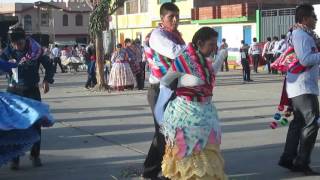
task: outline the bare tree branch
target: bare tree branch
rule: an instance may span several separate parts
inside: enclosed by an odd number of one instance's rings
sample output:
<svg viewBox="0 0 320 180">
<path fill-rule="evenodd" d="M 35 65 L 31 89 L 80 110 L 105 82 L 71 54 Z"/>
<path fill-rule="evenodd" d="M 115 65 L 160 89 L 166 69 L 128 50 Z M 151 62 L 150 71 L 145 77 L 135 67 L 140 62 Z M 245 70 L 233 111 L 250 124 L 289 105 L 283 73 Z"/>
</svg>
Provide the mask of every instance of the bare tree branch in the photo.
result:
<svg viewBox="0 0 320 180">
<path fill-rule="evenodd" d="M 126 0 L 115 0 L 117 1 L 113 2 L 112 7 L 111 5 L 109 11 L 108 15 L 112 15 L 113 14 L 120 8 L 124 6 L 125 1 L 128 1 Z"/>
<path fill-rule="evenodd" d="M 91 10 L 94 10 L 94 6 L 93 5 L 90 1 L 91 0 L 85 0 L 86 4 L 90 7 Z"/>
</svg>

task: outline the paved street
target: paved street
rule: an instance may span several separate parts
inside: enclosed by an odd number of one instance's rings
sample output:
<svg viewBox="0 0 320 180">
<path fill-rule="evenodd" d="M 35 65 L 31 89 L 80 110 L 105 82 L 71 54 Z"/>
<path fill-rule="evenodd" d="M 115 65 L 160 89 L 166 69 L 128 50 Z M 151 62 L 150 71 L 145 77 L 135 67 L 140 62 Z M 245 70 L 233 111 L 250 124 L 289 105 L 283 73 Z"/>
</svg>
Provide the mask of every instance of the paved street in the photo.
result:
<svg viewBox="0 0 320 180">
<path fill-rule="evenodd" d="M 141 179 L 136 176 L 140 170 L 151 141 L 154 129 L 150 109 L 146 100 L 146 91 L 126 91 L 122 93 L 90 92 L 83 87 L 87 76 L 81 72 L 76 74 L 57 74 L 55 84 L 51 88 L 49 93 L 43 96 L 43 101 L 50 104 L 54 116 L 58 122 L 51 128 L 43 129 L 42 144 L 42 159 L 44 166 L 40 168 L 33 168 L 28 158 L 24 156 L 21 165 L 21 170 L 13 172 L 6 166 L 0 168 L 0 180 L 102 180 L 125 179 Z M 263 73 L 253 74 L 254 83 L 242 84 L 240 70 L 220 73 L 217 78 L 217 86 L 214 91 L 214 101 L 217 107 L 223 129 L 222 152 L 225 160 L 226 172 L 231 180 L 256 180 L 297 179 L 301 180 L 314 179 L 320 179 L 320 177 L 305 177 L 298 173 L 292 173 L 276 165 L 284 145 L 287 127 L 283 127 L 273 130 L 268 128 L 276 109 L 282 87 L 280 75 L 270 75 Z M 318 142 L 312 157 L 312 167 L 320 172 L 320 152 Z M 0 75 L 0 89 L 4 89 L 5 83 L 4 77 Z"/>
</svg>

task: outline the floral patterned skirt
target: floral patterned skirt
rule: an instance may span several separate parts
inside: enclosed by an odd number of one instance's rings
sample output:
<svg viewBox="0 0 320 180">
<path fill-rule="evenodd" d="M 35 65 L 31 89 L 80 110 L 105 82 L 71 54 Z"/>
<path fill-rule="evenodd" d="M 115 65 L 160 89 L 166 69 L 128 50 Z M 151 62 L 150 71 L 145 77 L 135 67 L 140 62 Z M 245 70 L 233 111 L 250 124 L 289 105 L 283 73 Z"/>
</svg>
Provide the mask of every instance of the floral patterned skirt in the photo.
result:
<svg viewBox="0 0 320 180">
<path fill-rule="evenodd" d="M 115 62 L 117 63 L 114 63 L 111 69 L 108 85 L 115 89 L 120 89 L 128 87 L 133 87 L 135 83 L 135 79 L 130 67 L 131 66 L 127 63 L 121 63 Z"/>
<path fill-rule="evenodd" d="M 161 124 L 161 131 L 164 135 L 166 139 L 166 150 L 162 164 L 162 169 L 163 175 L 173 180 L 219 180 L 225 180 L 227 178 L 224 172 L 224 162 L 219 149 L 221 142 L 221 130 L 217 111 L 214 105 L 210 100 L 202 102 L 189 101 L 182 97 L 178 97 L 169 103 L 165 110 L 163 118 L 163 124 Z"/>
</svg>

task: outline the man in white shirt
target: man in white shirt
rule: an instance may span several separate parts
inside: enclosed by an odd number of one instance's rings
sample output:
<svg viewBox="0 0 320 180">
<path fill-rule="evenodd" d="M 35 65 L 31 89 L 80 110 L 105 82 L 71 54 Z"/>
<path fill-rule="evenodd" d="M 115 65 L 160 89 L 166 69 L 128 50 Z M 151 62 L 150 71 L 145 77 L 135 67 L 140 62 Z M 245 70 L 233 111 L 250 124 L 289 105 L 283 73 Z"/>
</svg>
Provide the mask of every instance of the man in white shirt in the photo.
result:
<svg viewBox="0 0 320 180">
<path fill-rule="evenodd" d="M 59 64 L 62 74 L 63 73 L 65 72 L 63 67 L 62 66 L 60 56 L 61 56 L 60 49 L 59 50 L 57 43 L 54 48 L 51 50 L 51 55 L 52 53 L 53 58 L 55 73 L 56 73 L 57 68 L 57 64 Z"/>
<path fill-rule="evenodd" d="M 253 60 L 254 72 L 258 73 L 259 58 L 260 58 L 261 51 L 259 45 L 258 47 L 257 39 L 255 38 L 253 38 L 253 42 L 250 46 L 249 50 L 249 54 L 251 55 Z"/>
<path fill-rule="evenodd" d="M 267 62 L 268 72 L 270 75 L 271 73 L 271 69 L 270 64 L 272 63 L 271 60 L 272 62 L 273 53 L 270 51 L 269 51 L 271 43 L 272 43 L 271 41 L 271 37 L 267 37 L 267 41 L 264 45 L 263 52 L 262 51 L 262 56 L 265 60 Z"/>
<path fill-rule="evenodd" d="M 225 49 L 227 54 L 226 58 L 224 60 L 224 64 L 222 64 L 221 69 L 221 71 L 224 71 L 224 66 L 227 72 L 228 70 L 229 72 L 228 64 L 228 60 L 227 62 L 228 56 L 228 43 L 227 45 L 226 40 L 224 37 L 222 40 L 221 46 L 220 44 L 219 50 Z"/>
<path fill-rule="evenodd" d="M 274 47 L 274 53 L 275 59 L 279 57 L 286 49 L 287 45 L 286 47 L 286 35 L 281 35 L 281 40 L 277 41 L 277 42 Z"/>
<path fill-rule="evenodd" d="M 287 135 L 284 151 L 278 164 L 281 166 L 297 172 L 302 172 L 306 175 L 311 175 L 318 174 L 311 169 L 309 165 L 310 163 L 310 158 L 317 136 L 319 127 L 317 121 L 319 117 L 319 107 L 318 96 L 319 94 L 318 81 L 320 58 L 320 54 L 318 51 L 319 46 L 318 39 L 313 31 L 315 27 L 317 19 L 312 6 L 307 4 L 303 4 L 296 8 L 296 16 L 295 14 L 296 23 L 293 27 L 293 29 L 289 35 L 291 34 L 292 42 L 293 47 L 299 61 L 299 66 L 304 67 L 304 71 L 296 73 L 288 71 L 286 82 L 286 88 L 288 96 L 291 100 L 293 109 L 294 119 L 291 121 Z"/>
<path fill-rule="evenodd" d="M 184 42 L 180 34 L 177 29 L 179 21 L 179 8 L 173 3 L 164 3 L 160 8 L 160 12 L 161 22 L 160 26 L 152 31 L 149 39 L 145 45 L 145 53 L 149 54 L 148 59 L 149 64 L 151 73 L 149 78 L 150 86 L 148 93 L 148 101 L 154 116 L 154 108 L 157 102 L 160 89 L 160 79 L 165 75 L 171 64 L 172 60 L 178 56 L 186 47 Z M 165 140 L 164 136 L 160 132 L 160 127 L 158 123 L 154 117 L 155 132 L 154 137 L 144 164 L 143 178 L 158 179 L 158 175 L 161 171 L 161 165 L 165 149 Z M 149 50 L 151 50 L 151 54 Z"/>
</svg>

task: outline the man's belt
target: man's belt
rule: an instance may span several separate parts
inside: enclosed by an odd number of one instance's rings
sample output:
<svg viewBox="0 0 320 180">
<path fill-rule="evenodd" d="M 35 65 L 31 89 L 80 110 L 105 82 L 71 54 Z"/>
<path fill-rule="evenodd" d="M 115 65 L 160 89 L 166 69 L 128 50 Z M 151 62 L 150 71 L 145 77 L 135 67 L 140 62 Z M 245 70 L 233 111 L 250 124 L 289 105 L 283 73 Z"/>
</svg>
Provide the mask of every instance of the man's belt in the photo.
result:
<svg viewBox="0 0 320 180">
<path fill-rule="evenodd" d="M 157 84 L 150 84 L 150 87 L 153 88 L 159 88 L 160 87 L 160 83 L 155 83 Z"/>
<path fill-rule="evenodd" d="M 20 90 L 35 89 L 40 87 L 37 85 L 32 86 L 28 86 L 16 84 L 12 85 L 14 84 L 12 84 L 8 86 L 8 89 L 15 90 Z"/>
</svg>

